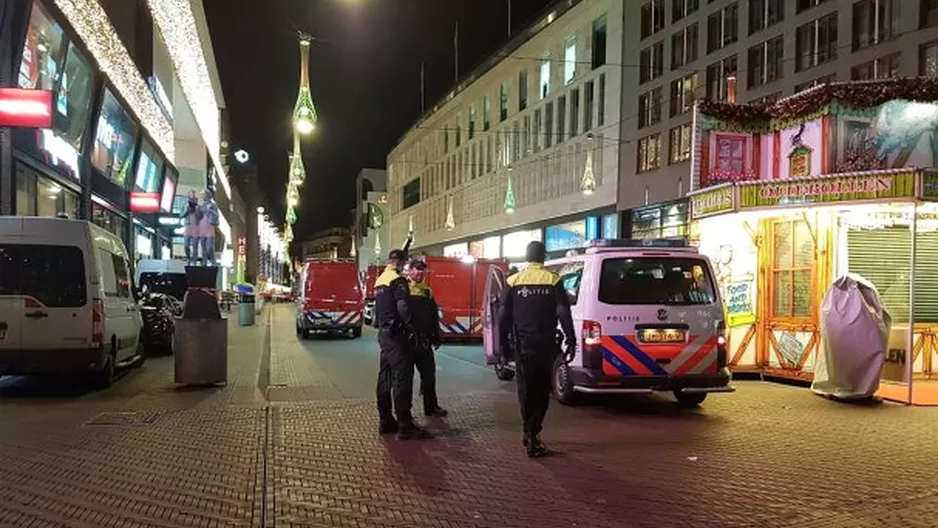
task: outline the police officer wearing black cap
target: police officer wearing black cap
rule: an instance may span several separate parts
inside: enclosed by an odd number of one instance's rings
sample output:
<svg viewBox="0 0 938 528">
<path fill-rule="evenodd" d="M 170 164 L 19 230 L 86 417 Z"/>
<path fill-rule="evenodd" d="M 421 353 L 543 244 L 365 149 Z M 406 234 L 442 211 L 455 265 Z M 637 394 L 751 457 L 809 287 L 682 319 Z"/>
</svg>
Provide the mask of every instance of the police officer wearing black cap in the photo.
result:
<svg viewBox="0 0 938 528">
<path fill-rule="evenodd" d="M 408 279 L 410 294 L 410 309 L 416 336 L 414 347 L 416 369 L 420 375 L 425 417 L 445 417 L 449 413 L 439 406 L 436 388 L 436 369 L 434 352 L 441 344 L 438 306 L 433 297 L 430 287 L 425 283 L 426 263 L 420 260 L 413 260 L 407 265 L 405 273 Z"/>
<path fill-rule="evenodd" d="M 390 252 L 387 266 L 375 283 L 375 316 L 379 330 L 378 337 L 380 348 L 380 363 L 377 384 L 377 405 L 380 419 L 379 432 L 383 434 L 397 433 L 400 439 L 414 439 L 429 438 L 429 434 L 414 423 L 411 412 L 413 394 L 414 356 L 409 344 L 410 337 L 413 333 L 412 318 L 408 303 L 410 294 L 407 280 L 399 273 L 406 260 L 406 251 L 394 249 Z"/>
<path fill-rule="evenodd" d="M 517 381 L 524 433 L 523 442 L 529 457 L 541 457 L 549 452 L 540 439 L 542 424 L 548 408 L 552 384 L 553 366 L 559 355 L 556 330 L 559 321 L 564 337 L 566 349 L 564 360 L 570 362 L 575 354 L 575 336 L 569 300 L 558 275 L 544 268 L 546 249 L 543 243 L 535 241 L 528 244 L 526 251 L 527 266 L 523 270 L 507 278 L 507 286 L 502 293 L 499 318 L 500 341 L 503 350 L 510 346 L 509 339 L 515 340 Z"/>
</svg>

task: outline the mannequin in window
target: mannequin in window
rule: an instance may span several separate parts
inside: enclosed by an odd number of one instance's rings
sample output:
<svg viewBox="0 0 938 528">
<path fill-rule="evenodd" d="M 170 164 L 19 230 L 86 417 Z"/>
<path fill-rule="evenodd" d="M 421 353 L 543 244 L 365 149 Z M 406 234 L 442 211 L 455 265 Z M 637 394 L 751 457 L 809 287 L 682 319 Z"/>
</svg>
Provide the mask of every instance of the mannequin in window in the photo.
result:
<svg viewBox="0 0 938 528">
<path fill-rule="evenodd" d="M 193 189 L 188 192 L 188 199 L 186 208 L 181 215 L 184 220 L 184 246 L 187 265 L 194 266 L 198 257 L 199 237 L 200 210 L 196 191 Z"/>
<path fill-rule="evenodd" d="M 199 225 L 198 223 L 199 236 L 202 247 L 202 263 L 206 266 L 215 266 L 215 230 L 219 224 L 219 215 L 217 207 L 212 197 L 211 192 L 207 189 L 202 190 L 202 201 L 198 208 L 199 214 Z"/>
</svg>

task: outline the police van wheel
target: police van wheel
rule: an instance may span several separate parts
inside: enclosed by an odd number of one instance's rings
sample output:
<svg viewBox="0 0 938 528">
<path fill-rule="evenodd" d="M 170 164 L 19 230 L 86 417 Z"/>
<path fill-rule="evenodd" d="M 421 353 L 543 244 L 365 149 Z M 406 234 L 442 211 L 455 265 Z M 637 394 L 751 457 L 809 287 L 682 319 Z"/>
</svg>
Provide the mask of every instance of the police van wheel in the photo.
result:
<svg viewBox="0 0 938 528">
<path fill-rule="evenodd" d="M 497 379 L 504 381 L 512 381 L 515 376 L 515 372 L 505 363 L 504 359 L 503 359 L 496 363 L 494 368 Z"/>
<path fill-rule="evenodd" d="M 563 405 L 572 405 L 576 403 L 576 393 L 573 388 L 570 378 L 568 365 L 564 362 L 563 357 L 558 357 L 554 365 L 552 380 L 552 391 L 556 400 Z"/>
<path fill-rule="evenodd" d="M 352 337 L 357 338 L 361 337 L 362 333 L 362 327 L 357 327 L 352 330 Z"/>
<path fill-rule="evenodd" d="M 685 408 L 693 408 L 699 406 L 707 398 L 707 393 L 687 393 L 675 391 L 674 394 L 679 406 Z"/>
</svg>

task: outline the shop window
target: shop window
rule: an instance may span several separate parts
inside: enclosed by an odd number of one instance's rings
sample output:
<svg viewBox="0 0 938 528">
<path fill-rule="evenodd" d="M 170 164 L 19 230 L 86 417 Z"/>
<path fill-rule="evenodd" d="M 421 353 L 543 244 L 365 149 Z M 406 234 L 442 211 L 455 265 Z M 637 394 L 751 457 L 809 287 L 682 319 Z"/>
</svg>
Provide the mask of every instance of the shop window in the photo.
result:
<svg viewBox="0 0 938 528">
<path fill-rule="evenodd" d="M 22 88 L 30 89 L 53 90 L 58 75 L 61 69 L 62 57 L 66 42 L 64 32 L 61 26 L 54 21 L 38 2 L 33 2 L 31 15 L 19 71 L 18 85 Z"/>
<path fill-rule="evenodd" d="M 119 215 L 105 207 L 97 203 L 92 203 L 92 223 L 112 233 L 117 236 L 126 243 L 126 220 Z"/>
<path fill-rule="evenodd" d="M 80 150 L 83 138 L 87 128 L 93 87 L 93 80 L 90 65 L 73 43 L 69 48 L 64 67 L 54 98 L 53 122 L 55 131 L 74 148 Z"/>
<path fill-rule="evenodd" d="M 785 220 L 773 224 L 774 246 L 771 293 L 773 301 L 772 316 L 780 318 L 802 318 L 811 316 L 811 288 L 812 270 L 815 264 L 814 253 L 814 241 L 808 224 L 803 220 Z"/>
<path fill-rule="evenodd" d="M 98 121 L 92 158 L 92 164 L 108 178 L 122 187 L 126 185 L 133 160 L 136 137 L 138 128 L 132 117 L 120 104 L 109 89 L 105 89 Z"/>
<path fill-rule="evenodd" d="M 19 163 L 16 170 L 16 214 L 22 216 L 66 217 L 74 219 L 80 218 L 80 199 L 78 194 L 58 184 L 54 181 Z"/>
<path fill-rule="evenodd" d="M 159 189 L 161 172 L 163 162 L 153 146 L 148 140 L 143 140 L 141 147 L 141 151 L 137 163 L 135 187 L 138 191 L 147 192 L 155 192 Z"/>
</svg>

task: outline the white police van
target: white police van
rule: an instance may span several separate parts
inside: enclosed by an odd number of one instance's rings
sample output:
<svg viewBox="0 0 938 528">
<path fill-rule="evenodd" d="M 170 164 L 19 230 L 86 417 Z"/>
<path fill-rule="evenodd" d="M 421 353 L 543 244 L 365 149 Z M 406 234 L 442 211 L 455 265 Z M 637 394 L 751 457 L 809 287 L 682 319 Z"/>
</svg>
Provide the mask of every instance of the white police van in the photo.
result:
<svg viewBox="0 0 938 528">
<path fill-rule="evenodd" d="M 564 257 L 547 261 L 544 266 L 559 275 L 570 299 L 578 346 L 576 356 L 568 366 L 559 356 L 554 368 L 553 393 L 560 403 L 572 404 L 578 394 L 635 394 L 671 391 L 681 405 L 698 406 L 710 392 L 734 392 L 727 364 L 724 311 L 711 262 L 683 239 L 661 239 L 647 240 L 593 240 L 587 248 L 569 251 Z M 503 355 L 498 342 L 497 314 L 498 297 L 505 285 L 505 273 L 493 267 L 487 282 L 483 337 L 488 364 L 494 365 L 499 379 L 510 380 L 514 375 L 510 352 Z"/>
</svg>

